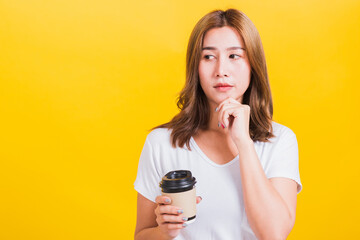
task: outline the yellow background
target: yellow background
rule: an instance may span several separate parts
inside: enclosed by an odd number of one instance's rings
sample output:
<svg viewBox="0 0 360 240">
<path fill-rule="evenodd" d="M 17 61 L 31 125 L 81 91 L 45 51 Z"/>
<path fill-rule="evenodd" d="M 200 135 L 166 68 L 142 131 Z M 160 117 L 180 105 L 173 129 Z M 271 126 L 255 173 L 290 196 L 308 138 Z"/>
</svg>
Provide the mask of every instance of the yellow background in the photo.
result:
<svg viewBox="0 0 360 240">
<path fill-rule="evenodd" d="M 274 103 L 274 120 L 291 128 L 297 135 L 300 154 L 300 176 L 304 187 L 298 198 L 296 224 L 288 239 L 357 239 L 359 235 L 359 177 L 360 165 L 358 156 L 360 85 L 359 63 L 360 49 L 360 2 L 356 0 L 315 1 L 311 0 L 298 1 L 278 0 L 257 1 L 171 0 L 154 1 L 76 0 L 0 0 L 0 239 L 8 240 L 17 239 L 132 239 L 136 220 L 136 193 L 133 187 L 139 157 L 148 129 L 171 119 L 177 112 L 175 100 L 184 83 L 186 46 L 191 30 L 200 18 L 213 9 L 235 7 L 245 12 L 258 28 L 264 45 Z"/>
</svg>

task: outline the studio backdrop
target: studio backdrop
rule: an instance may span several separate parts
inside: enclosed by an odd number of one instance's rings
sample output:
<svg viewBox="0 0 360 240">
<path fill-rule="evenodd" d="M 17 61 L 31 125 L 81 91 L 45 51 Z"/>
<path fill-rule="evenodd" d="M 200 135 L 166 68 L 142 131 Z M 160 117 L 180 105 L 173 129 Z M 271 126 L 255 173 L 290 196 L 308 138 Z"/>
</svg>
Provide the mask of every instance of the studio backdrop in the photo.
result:
<svg viewBox="0 0 360 240">
<path fill-rule="evenodd" d="M 297 136 L 299 148 L 299 166 L 303 190 L 298 196 L 296 223 L 288 239 L 357 239 L 360 234 L 358 193 L 360 165 L 358 152 L 360 89 L 359 57 L 360 53 L 360 2 L 356 0 L 329 1 L 311 0 L 295 1 L 279 0 L 275 1 L 155 0 L 126 1 L 104 0 L 0 0 L 0 240 L 48 240 L 133 239 L 136 219 L 136 192 L 133 187 L 140 153 L 146 136 L 151 128 L 168 121 L 177 113 L 176 99 L 185 81 L 185 59 L 187 43 L 193 26 L 204 15 L 214 9 L 236 8 L 244 12 L 256 25 L 263 42 L 274 104 L 274 120 L 291 128 Z"/>
</svg>

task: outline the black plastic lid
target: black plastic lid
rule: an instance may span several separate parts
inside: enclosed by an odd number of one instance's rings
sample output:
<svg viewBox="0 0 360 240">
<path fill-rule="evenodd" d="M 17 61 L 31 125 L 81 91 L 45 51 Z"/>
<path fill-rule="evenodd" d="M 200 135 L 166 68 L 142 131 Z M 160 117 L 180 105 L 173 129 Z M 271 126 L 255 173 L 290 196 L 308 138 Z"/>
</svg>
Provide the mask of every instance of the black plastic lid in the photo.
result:
<svg viewBox="0 0 360 240">
<path fill-rule="evenodd" d="M 194 186 L 196 182 L 196 180 L 194 176 L 193 178 L 191 171 L 185 170 L 175 170 L 177 171 L 172 171 L 167 173 L 162 179 L 162 180 L 159 185 L 162 189 L 162 192 L 167 193 L 174 193 L 186 191 L 191 190 Z"/>
</svg>

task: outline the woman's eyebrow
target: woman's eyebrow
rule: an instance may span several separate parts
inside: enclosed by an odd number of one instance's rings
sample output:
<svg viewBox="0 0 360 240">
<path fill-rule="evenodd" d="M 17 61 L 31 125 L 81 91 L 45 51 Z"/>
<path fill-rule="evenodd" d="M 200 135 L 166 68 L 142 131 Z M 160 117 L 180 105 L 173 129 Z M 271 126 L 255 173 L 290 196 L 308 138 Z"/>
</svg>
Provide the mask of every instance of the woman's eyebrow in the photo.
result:
<svg viewBox="0 0 360 240">
<path fill-rule="evenodd" d="M 239 49 L 244 50 L 246 49 L 241 47 L 235 46 L 234 47 L 230 47 L 225 50 L 229 50 L 227 51 L 231 50 L 235 50 Z M 219 50 L 215 47 L 207 46 L 209 47 L 203 47 L 202 50 Z"/>
</svg>

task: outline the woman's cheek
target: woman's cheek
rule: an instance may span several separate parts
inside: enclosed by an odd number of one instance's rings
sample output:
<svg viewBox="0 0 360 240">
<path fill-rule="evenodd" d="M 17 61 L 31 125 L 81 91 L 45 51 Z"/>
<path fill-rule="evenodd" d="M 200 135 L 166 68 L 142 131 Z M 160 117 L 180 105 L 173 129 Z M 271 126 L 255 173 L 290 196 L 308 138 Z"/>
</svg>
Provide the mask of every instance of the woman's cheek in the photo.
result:
<svg viewBox="0 0 360 240">
<path fill-rule="evenodd" d="M 199 75 L 200 79 L 206 80 L 208 72 L 207 68 L 205 64 L 200 64 L 199 69 Z"/>
<path fill-rule="evenodd" d="M 204 64 L 200 64 L 199 70 L 199 74 L 204 78 L 209 78 L 211 75 L 212 71 L 212 67 L 210 63 L 202 63 Z"/>
</svg>

